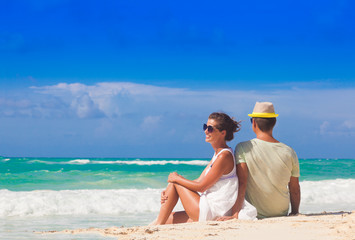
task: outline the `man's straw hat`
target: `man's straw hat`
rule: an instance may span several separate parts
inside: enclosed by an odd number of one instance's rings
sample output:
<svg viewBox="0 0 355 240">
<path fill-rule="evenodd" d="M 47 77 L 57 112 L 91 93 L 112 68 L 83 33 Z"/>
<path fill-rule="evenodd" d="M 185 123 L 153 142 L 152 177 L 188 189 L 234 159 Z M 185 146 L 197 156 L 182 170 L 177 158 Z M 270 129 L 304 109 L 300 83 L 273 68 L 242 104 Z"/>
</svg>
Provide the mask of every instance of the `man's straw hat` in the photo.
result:
<svg viewBox="0 0 355 240">
<path fill-rule="evenodd" d="M 273 104 L 270 102 L 256 102 L 254 109 L 252 114 L 248 114 L 249 117 L 268 118 L 275 118 L 280 114 L 275 114 L 275 112 Z"/>
</svg>

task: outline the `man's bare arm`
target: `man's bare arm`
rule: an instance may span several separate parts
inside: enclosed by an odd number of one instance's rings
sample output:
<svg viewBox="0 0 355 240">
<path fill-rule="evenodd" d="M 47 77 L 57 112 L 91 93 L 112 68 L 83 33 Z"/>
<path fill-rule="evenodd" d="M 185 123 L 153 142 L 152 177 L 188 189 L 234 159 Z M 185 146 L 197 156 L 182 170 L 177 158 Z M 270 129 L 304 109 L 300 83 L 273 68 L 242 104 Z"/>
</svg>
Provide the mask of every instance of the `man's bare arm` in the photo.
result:
<svg viewBox="0 0 355 240">
<path fill-rule="evenodd" d="M 288 187 L 289 187 L 290 197 L 291 209 L 291 213 L 288 215 L 297 215 L 299 212 L 300 201 L 301 195 L 300 191 L 299 178 L 297 177 L 291 177 L 290 180 Z"/>
</svg>

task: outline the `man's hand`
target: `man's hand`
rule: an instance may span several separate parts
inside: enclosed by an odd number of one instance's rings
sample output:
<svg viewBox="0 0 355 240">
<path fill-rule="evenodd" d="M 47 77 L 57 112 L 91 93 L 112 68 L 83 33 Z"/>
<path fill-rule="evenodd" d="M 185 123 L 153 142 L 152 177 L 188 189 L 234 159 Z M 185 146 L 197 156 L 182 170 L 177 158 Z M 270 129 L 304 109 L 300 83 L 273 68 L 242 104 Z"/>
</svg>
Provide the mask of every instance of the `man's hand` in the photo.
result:
<svg viewBox="0 0 355 240">
<path fill-rule="evenodd" d="M 216 221 L 225 221 L 233 219 L 238 219 L 239 215 L 239 212 L 236 212 L 234 215 L 230 216 L 224 216 L 216 218 Z"/>
<path fill-rule="evenodd" d="M 168 197 L 165 193 L 165 189 L 163 192 L 162 190 L 161 197 L 161 204 L 164 204 L 168 199 Z"/>
</svg>

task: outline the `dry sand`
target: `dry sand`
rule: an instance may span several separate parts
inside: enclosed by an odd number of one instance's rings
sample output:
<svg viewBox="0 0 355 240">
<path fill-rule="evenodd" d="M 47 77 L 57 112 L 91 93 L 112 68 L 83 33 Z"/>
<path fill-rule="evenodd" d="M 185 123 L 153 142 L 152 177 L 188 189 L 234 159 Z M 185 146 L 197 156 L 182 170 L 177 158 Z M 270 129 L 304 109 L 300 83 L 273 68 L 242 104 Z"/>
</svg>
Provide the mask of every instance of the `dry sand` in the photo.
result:
<svg viewBox="0 0 355 240">
<path fill-rule="evenodd" d="M 255 239 L 290 240 L 355 240 L 355 211 L 351 212 L 343 212 L 314 214 L 300 215 L 292 217 L 281 217 L 252 221 L 232 220 L 224 222 L 218 222 L 214 221 L 158 226 L 124 227 L 115 227 L 104 229 L 95 228 L 46 232 L 40 234 L 51 234 L 55 233 L 64 234 L 90 234 L 95 233 L 104 235 L 117 237 L 117 239 L 182 239 L 212 239 L 210 240 L 227 239 L 251 240 Z"/>
</svg>

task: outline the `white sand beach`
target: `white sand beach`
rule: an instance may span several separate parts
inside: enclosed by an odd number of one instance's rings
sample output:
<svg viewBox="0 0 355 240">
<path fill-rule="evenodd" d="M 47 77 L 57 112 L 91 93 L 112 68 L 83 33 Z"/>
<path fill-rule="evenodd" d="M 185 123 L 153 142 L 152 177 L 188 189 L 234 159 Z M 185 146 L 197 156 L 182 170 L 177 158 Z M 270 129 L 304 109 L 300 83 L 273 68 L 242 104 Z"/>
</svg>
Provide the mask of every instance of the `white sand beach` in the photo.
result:
<svg viewBox="0 0 355 240">
<path fill-rule="evenodd" d="M 174 240 L 181 239 L 237 239 L 241 240 L 262 239 L 285 240 L 283 239 L 294 240 L 341 240 L 355 240 L 355 211 L 351 212 L 338 212 L 301 215 L 290 217 L 281 217 L 252 221 L 232 220 L 224 222 L 213 221 L 157 226 L 123 227 L 114 227 L 103 229 L 96 228 L 56 231 L 44 232 L 38 234 L 101 234 L 107 236 L 117 237 L 117 239 L 170 239 Z"/>
</svg>

